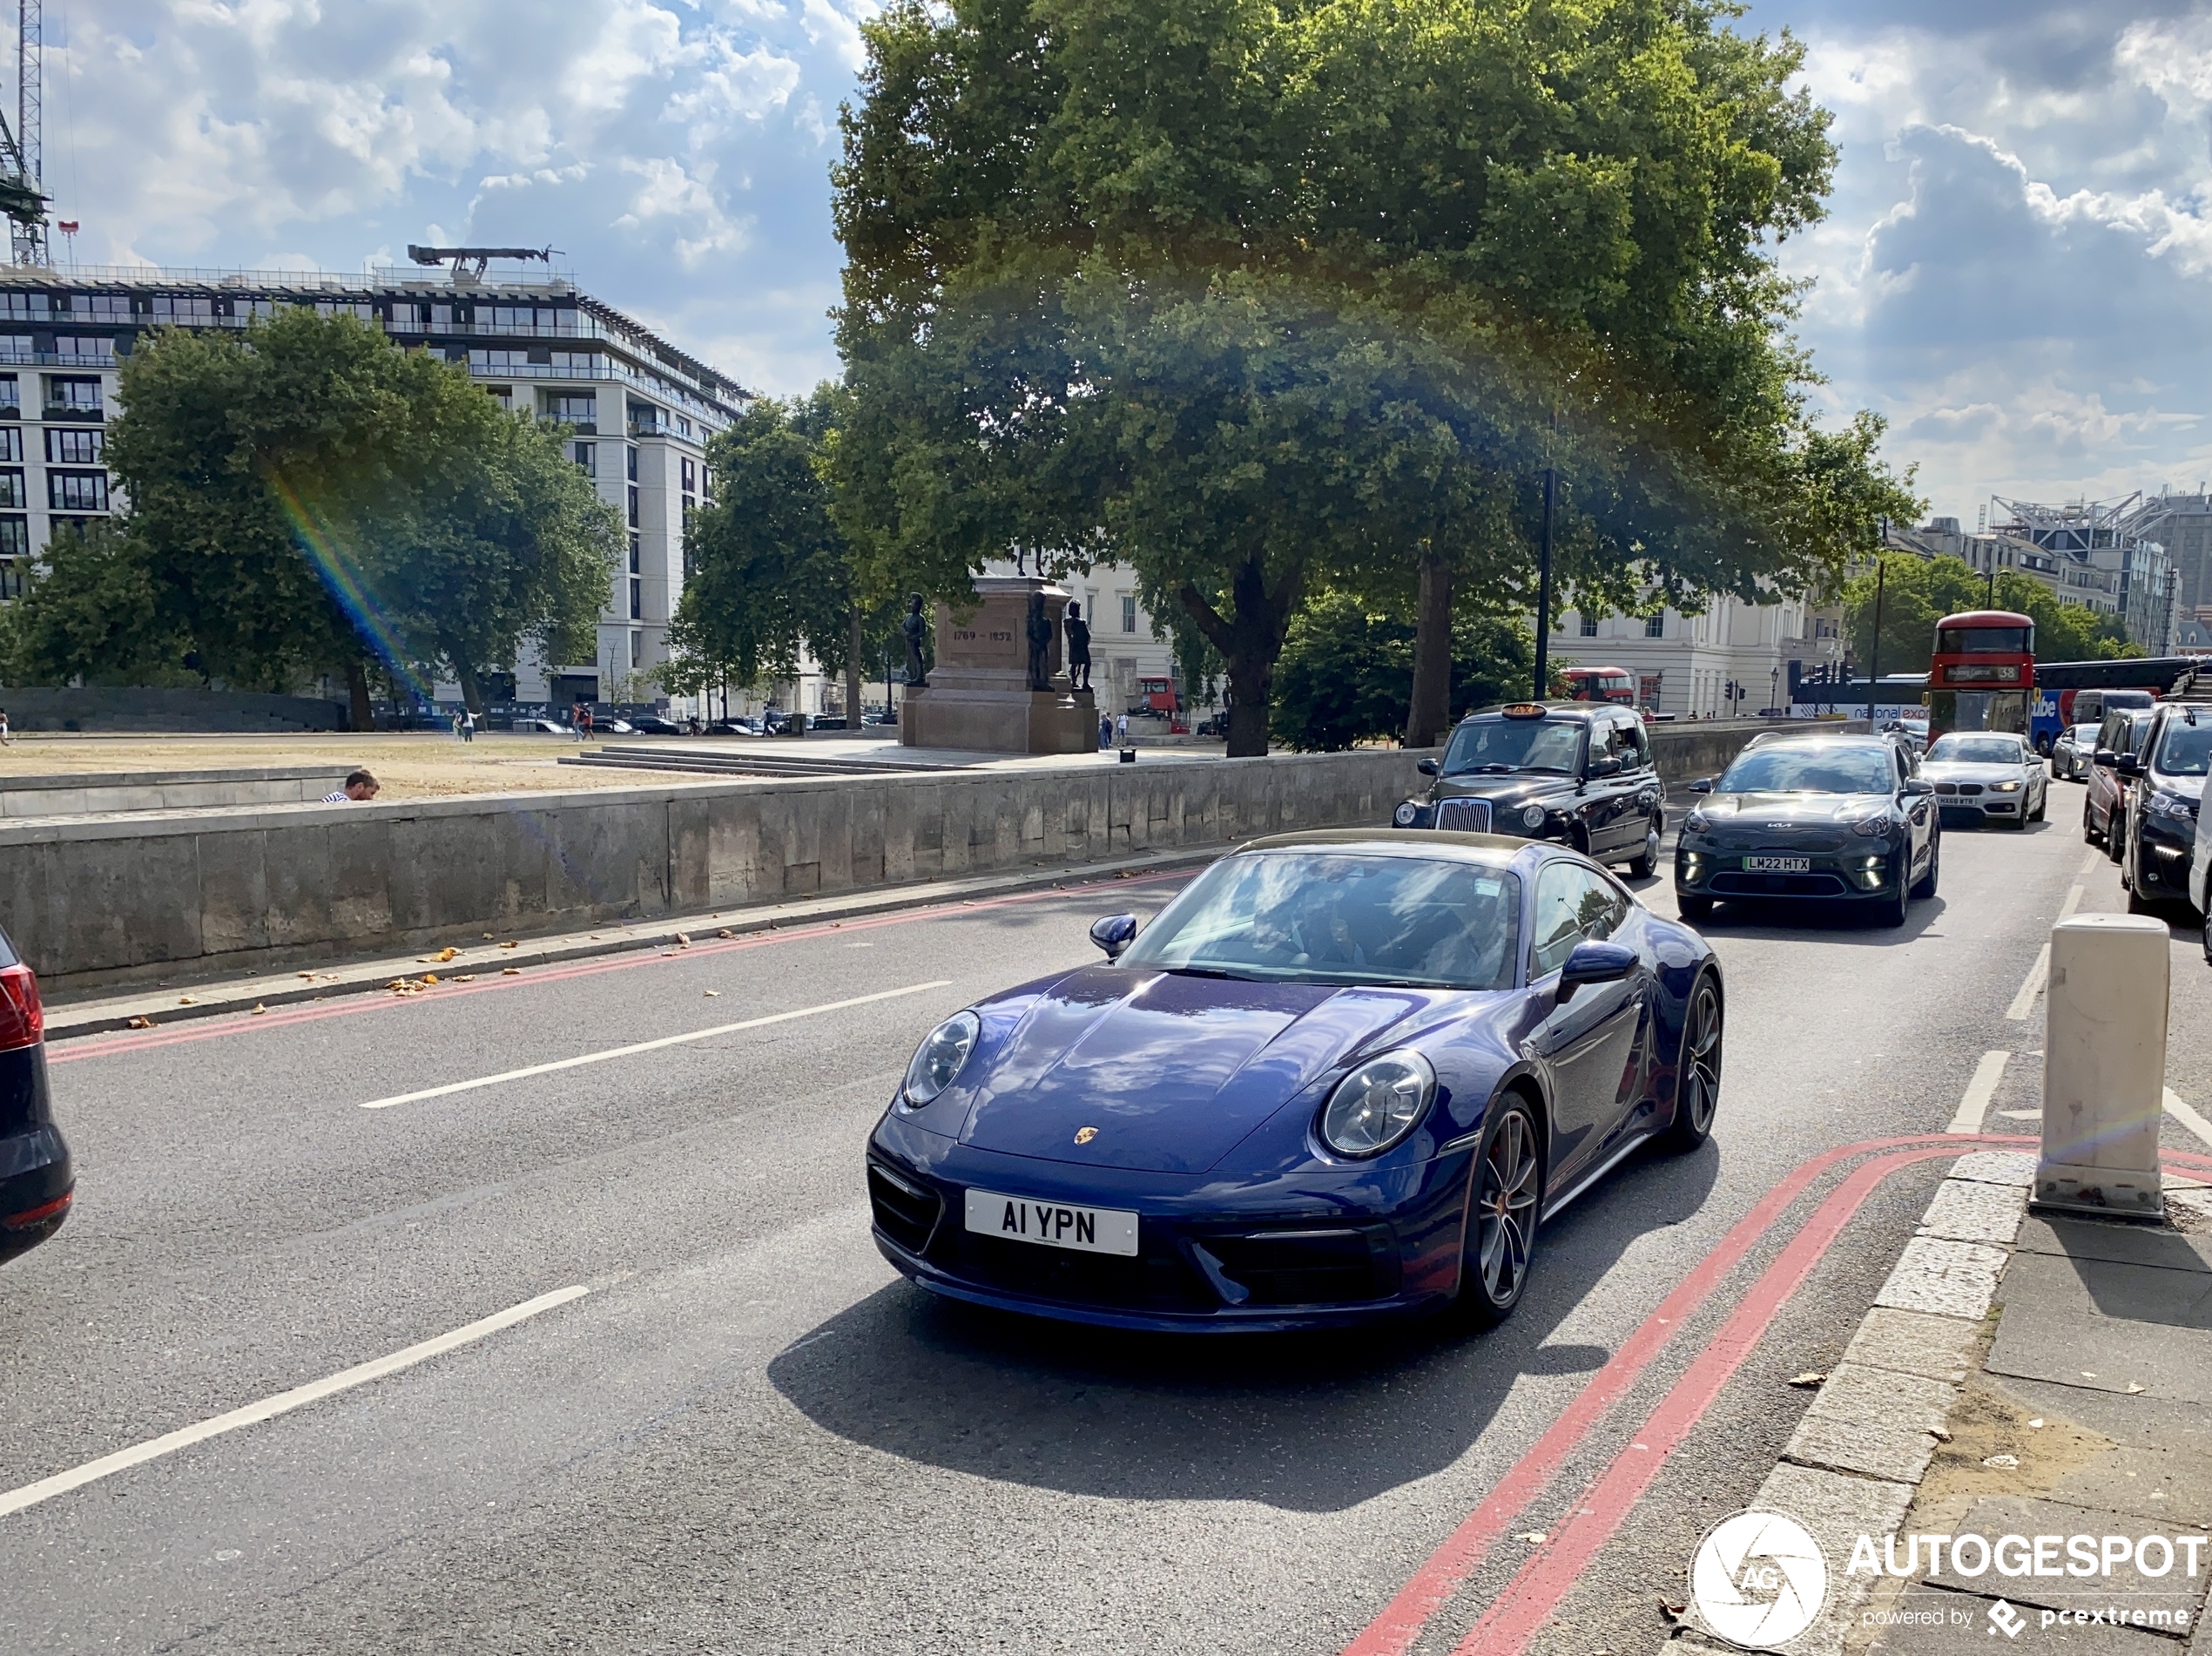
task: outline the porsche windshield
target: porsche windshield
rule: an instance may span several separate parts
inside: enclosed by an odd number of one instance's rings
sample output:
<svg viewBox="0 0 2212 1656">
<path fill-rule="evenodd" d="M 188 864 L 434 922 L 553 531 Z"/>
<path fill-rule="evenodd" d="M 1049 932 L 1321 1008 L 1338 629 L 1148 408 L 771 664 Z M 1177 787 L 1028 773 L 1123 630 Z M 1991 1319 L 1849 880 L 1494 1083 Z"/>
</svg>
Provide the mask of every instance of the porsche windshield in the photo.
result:
<svg viewBox="0 0 2212 1656">
<path fill-rule="evenodd" d="M 2013 737 L 1964 735 L 1953 733 L 1939 737 L 1925 755 L 1928 761 L 2000 765 L 2020 765 L 2025 760 L 2020 742 Z"/>
<path fill-rule="evenodd" d="M 1715 788 L 1718 794 L 1777 793 L 1809 793 L 1849 794 L 1885 794 L 1892 791 L 1897 773 L 1889 748 L 1883 747 L 1847 747 L 1779 742 L 1743 753 L 1730 766 Z"/>
<path fill-rule="evenodd" d="M 1154 920 L 1122 958 L 1134 967 L 1269 981 L 1394 984 L 1474 990 L 1510 988 L 1515 963 L 1519 909 L 1519 880 L 1513 873 L 1467 862 L 1407 856 L 1279 851 L 1235 855 L 1215 863 Z"/>
<path fill-rule="evenodd" d="M 1487 772 L 1539 771 L 1575 774 L 1583 720 L 1494 718 L 1462 724 L 1453 734 L 1442 768 L 1445 774 Z"/>
</svg>

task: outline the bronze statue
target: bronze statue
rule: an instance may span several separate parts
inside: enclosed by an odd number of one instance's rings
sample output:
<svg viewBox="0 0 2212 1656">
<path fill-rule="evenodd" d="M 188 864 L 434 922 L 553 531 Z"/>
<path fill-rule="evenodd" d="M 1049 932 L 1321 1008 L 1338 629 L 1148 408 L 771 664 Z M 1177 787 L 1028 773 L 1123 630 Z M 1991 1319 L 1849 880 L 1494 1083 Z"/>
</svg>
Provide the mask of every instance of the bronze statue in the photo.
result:
<svg viewBox="0 0 2212 1656">
<path fill-rule="evenodd" d="M 923 647 L 926 641 L 927 625 L 923 614 L 925 598 L 919 593 L 912 593 L 908 612 L 901 618 L 900 626 L 907 651 L 906 683 L 910 687 L 927 687 L 927 680 L 923 660 Z"/>
<path fill-rule="evenodd" d="M 1028 685 L 1032 692 L 1049 691 L 1051 669 L 1049 659 L 1055 630 L 1042 592 L 1033 591 L 1029 594 L 1025 621 L 1025 629 L 1028 649 Z"/>
<path fill-rule="evenodd" d="M 1070 600 L 1066 608 L 1065 625 L 1071 686 L 1076 691 L 1088 692 L 1091 689 L 1090 679 L 1091 656 L 1089 645 L 1090 632 L 1088 624 L 1081 617 L 1080 603 Z"/>
</svg>

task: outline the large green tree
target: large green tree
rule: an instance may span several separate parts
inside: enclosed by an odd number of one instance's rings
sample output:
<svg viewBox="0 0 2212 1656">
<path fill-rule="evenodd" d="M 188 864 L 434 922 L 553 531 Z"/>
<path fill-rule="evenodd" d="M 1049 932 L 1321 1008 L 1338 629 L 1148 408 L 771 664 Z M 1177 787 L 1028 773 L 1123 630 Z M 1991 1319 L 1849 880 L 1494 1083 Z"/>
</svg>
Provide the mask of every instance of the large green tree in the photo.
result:
<svg viewBox="0 0 2212 1656">
<path fill-rule="evenodd" d="M 285 691 L 326 674 L 349 683 L 356 723 L 366 721 L 370 668 L 423 692 L 432 677 L 452 674 L 471 708 L 482 711 L 481 674 L 508 667 L 531 641 L 554 659 L 582 649 L 605 601 L 623 541 L 618 517 L 562 452 L 561 429 L 499 409 L 458 365 L 395 347 L 363 322 L 293 307 L 240 333 L 170 329 L 145 338 L 121 370 L 122 413 L 111 427 L 107 456 L 130 504 L 104 536 L 58 552 L 17 617 L 15 671 L 26 677 L 115 679 L 176 664 L 233 686 Z M 104 636 L 69 618 L 113 604 L 116 621 Z M 153 634 L 136 617 L 158 618 Z"/>
<path fill-rule="evenodd" d="M 1423 725 L 1440 723 L 1448 675 L 1435 670 L 1460 581 L 1495 605 L 1527 600 L 1547 460 L 1566 478 L 1555 537 L 1563 591 L 1595 604 L 1727 591 L 1754 598 L 1810 585 L 1865 539 L 1864 498 L 1909 501 L 1879 472 L 1832 476 L 1853 449 L 1817 444 L 1799 392 L 1807 370 L 1784 335 L 1792 293 L 1772 268 L 1770 242 L 1815 216 L 1832 159 L 1822 113 L 1787 89 L 1797 49 L 1730 32 L 1725 7 L 1688 0 L 1596 0 L 1568 9 L 1507 0 L 1330 0 L 1294 9 L 1251 0 L 916 0 L 869 24 L 864 103 L 846 114 L 837 220 L 849 254 L 840 329 L 854 408 L 834 457 L 842 511 L 862 556 L 951 597 L 985 560 L 1017 544 L 1074 565 L 1109 555 L 1134 564 L 1155 609 L 1179 608 L 1224 659 L 1234 701 L 1231 752 L 1263 752 L 1275 662 L 1305 596 L 1326 582 L 1421 594 Z"/>
<path fill-rule="evenodd" d="M 1874 659 L 1878 573 L 1871 569 L 1850 580 L 1843 588 L 1846 639 L 1857 670 L 1862 676 L 1877 665 L 1881 674 L 1926 673 L 1932 652 L 1935 624 L 1946 615 L 1993 607 L 2030 616 L 2036 626 L 2035 652 L 2040 661 L 2064 661 L 2111 659 L 2143 653 L 2140 646 L 2128 643 L 2121 618 L 2060 602 L 2047 586 L 2016 573 L 1999 571 L 1994 582 L 1958 558 L 1892 552 L 1882 557 L 1879 584 L 1881 627 L 1878 665 Z"/>
<path fill-rule="evenodd" d="M 1278 666 L 1271 724 L 1275 740 L 1300 751 L 1335 751 L 1362 741 L 1399 737 L 1406 724 L 1416 671 L 1416 626 L 1407 612 L 1374 606 L 1350 591 L 1332 589 L 1317 595 L 1292 621 Z M 1464 605 L 1453 624 L 1448 724 L 1476 708 L 1527 694 L 1533 673 L 1534 639 L 1527 621 L 1516 616 L 1470 612 Z"/>
</svg>

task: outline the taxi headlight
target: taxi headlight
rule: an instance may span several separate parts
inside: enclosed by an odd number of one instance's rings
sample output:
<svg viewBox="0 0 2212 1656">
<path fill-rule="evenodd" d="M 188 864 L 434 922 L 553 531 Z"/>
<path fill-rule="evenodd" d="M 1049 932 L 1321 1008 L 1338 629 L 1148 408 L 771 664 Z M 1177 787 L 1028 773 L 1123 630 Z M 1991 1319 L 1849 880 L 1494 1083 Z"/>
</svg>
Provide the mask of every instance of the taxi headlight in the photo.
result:
<svg viewBox="0 0 2212 1656">
<path fill-rule="evenodd" d="M 1352 1159 L 1377 1156 L 1403 1139 L 1419 1121 L 1433 1096 L 1436 1082 L 1433 1065 L 1418 1051 L 1400 1051 L 1371 1059 L 1353 1070 L 1333 1090 L 1318 1121 L 1318 1137 L 1332 1152 Z"/>
<path fill-rule="evenodd" d="M 1526 807 L 1521 814 L 1521 820 L 1524 827 L 1532 830 L 1541 827 L 1546 818 L 1546 810 L 1540 805 L 1532 804 Z"/>
<path fill-rule="evenodd" d="M 1413 801 L 1402 802 L 1393 812 L 1393 824 L 1399 828 L 1410 828 L 1417 821 L 1420 814 L 1420 808 Z"/>
<path fill-rule="evenodd" d="M 921 1044 L 908 1066 L 900 1092 L 908 1107 L 919 1108 L 928 1105 L 954 1080 L 980 1036 L 980 1020 L 973 1011 L 963 1010 L 934 1028 Z"/>
</svg>

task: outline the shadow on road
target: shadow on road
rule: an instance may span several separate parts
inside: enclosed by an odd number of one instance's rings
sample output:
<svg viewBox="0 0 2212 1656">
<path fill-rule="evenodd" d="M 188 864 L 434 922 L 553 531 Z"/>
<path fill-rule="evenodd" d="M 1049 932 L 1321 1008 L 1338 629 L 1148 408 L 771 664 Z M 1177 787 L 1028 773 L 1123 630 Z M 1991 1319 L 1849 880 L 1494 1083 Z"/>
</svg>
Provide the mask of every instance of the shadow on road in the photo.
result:
<svg viewBox="0 0 2212 1656">
<path fill-rule="evenodd" d="M 1121 1500 L 1247 1500 L 1291 1511 L 1339 1511 L 1454 1463 L 1489 1424 L 1521 1375 L 1593 1372 L 1611 1353 L 1591 1345 L 1545 1343 L 1564 1317 L 1583 1302 L 1635 1238 L 1694 1216 L 1716 1182 L 1720 1151 L 1711 1142 L 1687 1158 L 1646 1153 L 1548 1227 L 1527 1300 L 1502 1328 L 1473 1336 L 1441 1321 L 1333 1335 L 1162 1336 L 1093 1328 L 998 1313 L 940 1299 L 900 1281 L 813 1328 L 769 1364 L 771 1383 L 811 1421 L 839 1436 L 920 1463 L 992 1480 Z"/>
<path fill-rule="evenodd" d="M 1897 947 L 1915 941 L 1935 926 L 1946 912 L 1946 902 L 1939 893 L 1936 897 L 1910 903 L 1905 925 L 1894 927 L 1883 924 L 1865 908 L 1844 902 L 1794 903 L 1778 899 L 1738 898 L 1721 900 L 1711 916 L 1696 924 L 1703 934 L 1758 934 L 1783 940 L 1797 939 L 1850 946 Z"/>
</svg>

